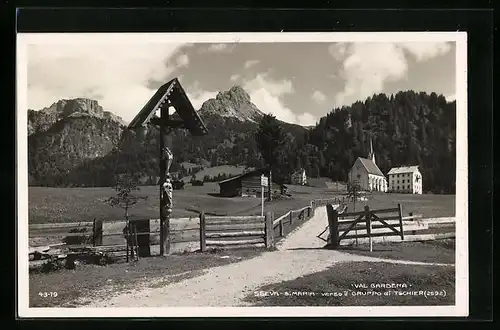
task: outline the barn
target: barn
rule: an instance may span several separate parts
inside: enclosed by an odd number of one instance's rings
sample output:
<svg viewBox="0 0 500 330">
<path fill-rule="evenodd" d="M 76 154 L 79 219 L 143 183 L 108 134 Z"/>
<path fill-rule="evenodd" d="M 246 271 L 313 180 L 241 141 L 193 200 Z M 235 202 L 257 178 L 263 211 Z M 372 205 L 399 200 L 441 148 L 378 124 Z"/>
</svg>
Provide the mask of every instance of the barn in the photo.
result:
<svg viewBox="0 0 500 330">
<path fill-rule="evenodd" d="M 220 196 L 225 197 L 248 196 L 261 196 L 261 175 L 268 176 L 268 169 L 258 169 L 253 171 L 249 172 L 218 182 L 220 189 Z M 273 181 L 272 186 L 273 193 L 281 193 L 281 186 Z M 268 189 L 264 188 L 264 196 L 266 197 L 268 194 Z"/>
</svg>

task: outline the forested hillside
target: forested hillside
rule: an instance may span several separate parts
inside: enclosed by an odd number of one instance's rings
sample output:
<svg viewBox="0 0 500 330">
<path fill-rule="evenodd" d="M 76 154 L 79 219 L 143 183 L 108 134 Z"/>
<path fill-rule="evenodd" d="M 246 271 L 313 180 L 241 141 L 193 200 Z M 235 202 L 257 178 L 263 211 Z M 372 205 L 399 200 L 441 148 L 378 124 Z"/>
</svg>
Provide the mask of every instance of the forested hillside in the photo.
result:
<svg viewBox="0 0 500 330">
<path fill-rule="evenodd" d="M 402 165 L 419 165 L 423 176 L 424 191 L 452 193 L 455 189 L 455 121 L 456 107 L 455 102 L 447 102 L 443 96 L 407 91 L 388 96 L 381 94 L 339 109 L 334 109 L 319 121 L 315 127 L 307 129 L 301 126 L 281 123 L 285 132 L 286 142 L 274 176 L 279 181 L 287 182 L 291 172 L 304 166 L 308 175 L 314 177 L 325 176 L 337 181 L 345 181 L 349 170 L 357 156 L 367 157 L 369 141 L 372 137 L 377 163 L 383 172 L 387 173 L 391 167 Z M 149 130 L 146 140 L 139 142 L 133 132 L 129 132 L 113 121 L 89 117 L 62 119 L 39 135 L 35 134 L 30 135 L 29 158 L 30 184 L 50 186 L 109 186 L 113 184 L 117 173 L 131 170 L 154 185 L 158 169 L 158 132 L 154 127 Z M 254 136 L 260 114 L 247 95 L 241 88 L 233 88 L 213 99 L 199 112 L 210 133 L 203 137 L 193 137 L 183 130 L 176 131 L 172 137 L 174 160 L 171 170 L 185 176 L 189 173 L 179 164 L 187 162 L 204 166 L 232 165 L 263 166 Z M 246 109 L 241 114 L 238 109 Z"/>
<path fill-rule="evenodd" d="M 321 174 L 331 177 L 335 180 L 344 180 L 356 157 L 367 157 L 370 137 L 372 137 L 377 164 L 385 174 L 394 166 L 411 165 L 419 165 L 423 176 L 424 191 L 443 192 L 452 193 L 455 189 L 456 139 L 456 102 L 447 102 L 445 98 L 434 93 L 429 94 L 406 91 L 388 97 L 384 94 L 375 95 L 364 102 L 357 102 L 350 106 L 332 110 L 327 116 L 322 118 L 317 126 L 308 133 L 307 142 L 318 148 L 317 159 L 312 158 L 313 164 L 319 163 Z M 307 161 L 304 156 L 296 161 Z"/>
</svg>

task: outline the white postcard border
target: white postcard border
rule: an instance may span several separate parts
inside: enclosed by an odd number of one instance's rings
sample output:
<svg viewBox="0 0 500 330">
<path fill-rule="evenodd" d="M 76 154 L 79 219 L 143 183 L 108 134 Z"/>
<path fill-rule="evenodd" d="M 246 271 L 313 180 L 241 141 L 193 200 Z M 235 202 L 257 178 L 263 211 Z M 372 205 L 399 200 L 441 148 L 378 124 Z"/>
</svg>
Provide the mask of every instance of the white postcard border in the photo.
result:
<svg viewBox="0 0 500 330">
<path fill-rule="evenodd" d="M 17 35 L 17 58 L 16 73 L 17 77 L 16 104 L 17 137 L 16 142 L 17 188 L 17 219 L 18 283 L 17 292 L 18 316 L 22 318 L 51 317 L 183 317 L 235 317 L 239 316 L 252 317 L 357 317 L 452 316 L 467 316 L 469 311 L 468 242 L 468 185 L 467 142 L 467 34 L 463 32 L 333 32 L 329 33 L 79 33 L 30 33 Z M 180 43 L 231 43 L 270 42 L 427 42 L 448 41 L 456 43 L 456 73 L 457 131 L 456 148 L 457 155 L 456 172 L 456 306 L 336 307 L 177 307 L 155 308 L 29 308 L 28 239 L 28 177 L 27 144 L 27 44 L 69 44 L 130 43 L 133 38 L 137 38 L 133 43 L 142 44 L 165 42 Z"/>
</svg>

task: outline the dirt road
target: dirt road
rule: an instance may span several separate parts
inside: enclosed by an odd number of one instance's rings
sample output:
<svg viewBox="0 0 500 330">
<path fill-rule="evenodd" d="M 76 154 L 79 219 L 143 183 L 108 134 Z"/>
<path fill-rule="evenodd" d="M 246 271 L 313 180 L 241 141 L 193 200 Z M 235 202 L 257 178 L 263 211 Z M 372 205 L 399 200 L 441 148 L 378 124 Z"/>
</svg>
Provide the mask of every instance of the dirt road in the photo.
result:
<svg viewBox="0 0 500 330">
<path fill-rule="evenodd" d="M 256 258 L 209 269 L 198 276 L 156 288 L 142 288 L 126 293 L 120 293 L 102 300 L 94 300 L 88 307 L 164 307 L 199 306 L 210 307 L 247 306 L 243 299 L 263 285 L 296 279 L 303 276 L 322 271 L 337 263 L 355 261 L 400 263 L 401 264 L 430 265 L 425 263 L 381 259 L 349 254 L 337 251 L 322 249 L 324 242 L 316 237 L 327 226 L 326 207 L 316 209 L 314 217 L 290 234 L 278 247 L 278 251 L 267 252 Z"/>
</svg>

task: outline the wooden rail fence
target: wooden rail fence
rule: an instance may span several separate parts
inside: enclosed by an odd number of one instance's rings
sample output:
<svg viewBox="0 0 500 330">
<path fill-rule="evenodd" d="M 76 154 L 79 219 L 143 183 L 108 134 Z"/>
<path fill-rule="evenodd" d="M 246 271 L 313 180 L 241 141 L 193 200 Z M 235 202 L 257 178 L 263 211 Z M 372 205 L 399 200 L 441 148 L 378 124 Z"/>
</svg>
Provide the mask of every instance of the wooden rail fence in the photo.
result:
<svg viewBox="0 0 500 330">
<path fill-rule="evenodd" d="M 257 247 L 268 248 L 273 246 L 273 234 L 271 230 L 272 218 L 272 213 L 268 213 L 264 216 L 206 216 L 203 212 L 200 216 L 200 250 L 203 252 L 209 249 L 220 248 L 240 248 Z"/>
<path fill-rule="evenodd" d="M 91 222 L 44 224 L 29 224 L 29 243 L 33 251 L 44 249 L 51 246 L 57 246 L 57 249 L 66 252 L 88 251 L 105 252 L 116 257 L 125 257 L 135 250 L 134 256 L 145 257 L 159 254 L 160 236 L 160 228 L 159 219 L 131 219 L 130 224 L 130 232 L 126 231 L 127 227 L 125 221 L 109 221 L 95 220 Z M 199 242 L 199 218 L 194 216 L 189 218 L 179 218 L 171 219 L 170 239 L 172 244 L 179 246 L 180 251 L 185 246 L 190 246 Z"/>
<path fill-rule="evenodd" d="M 341 211 L 341 213 L 330 204 L 327 204 L 327 211 L 329 232 L 328 243 L 332 248 L 337 248 L 342 240 L 347 239 L 352 239 L 356 240 L 362 238 L 369 238 L 370 250 L 372 252 L 372 238 L 383 236 L 400 236 L 404 241 L 404 234 L 402 212 L 402 208 L 400 204 L 395 208 L 373 210 L 369 210 L 369 206 L 365 206 L 364 211 L 347 213 Z M 383 229 L 390 229 L 388 231 Z"/>
<path fill-rule="evenodd" d="M 344 196 L 342 197 L 337 197 L 326 199 L 316 199 L 310 202 L 310 205 L 296 210 L 292 210 L 274 220 L 272 225 L 274 233 L 274 237 L 278 239 L 285 237 L 289 233 L 301 223 L 313 217 L 315 212 L 314 212 L 316 208 L 330 204 L 345 205 L 347 200 Z"/>
<path fill-rule="evenodd" d="M 366 243 L 370 243 L 370 250 L 372 250 L 373 241 L 420 241 L 431 240 L 455 237 L 455 221 L 454 217 L 442 218 L 429 218 L 425 219 L 420 215 L 415 215 L 411 213 L 407 216 L 403 216 L 403 207 L 399 204 L 394 208 L 371 210 L 367 205 L 363 211 L 347 213 L 341 208 L 336 209 L 331 205 L 327 205 L 328 227 L 318 237 L 326 241 L 329 246 L 333 248 L 337 248 L 341 245 L 348 245 Z M 329 233 L 326 239 L 321 236 L 328 230 Z"/>
<path fill-rule="evenodd" d="M 172 245 L 179 247 L 172 250 L 180 252 L 200 250 L 204 251 L 214 248 L 271 247 L 275 245 L 275 238 L 279 239 L 285 236 L 299 224 L 311 218 L 314 214 L 314 208 L 332 203 L 343 203 L 346 199 L 341 198 L 319 199 L 311 201 L 309 205 L 297 210 L 291 210 L 274 221 L 274 213 L 268 213 L 264 216 L 207 216 L 202 212 L 199 217 L 174 218 L 170 220 L 170 241 Z M 126 226 L 126 221 L 106 221 L 95 219 L 93 221 L 83 222 L 40 224 L 29 224 L 29 235 L 30 255 L 39 251 L 46 251 L 55 246 L 54 253 L 82 253 L 86 251 L 103 252 L 114 257 L 146 257 L 159 254 L 160 236 L 160 224 L 159 219 L 129 219 L 130 226 Z"/>
</svg>

